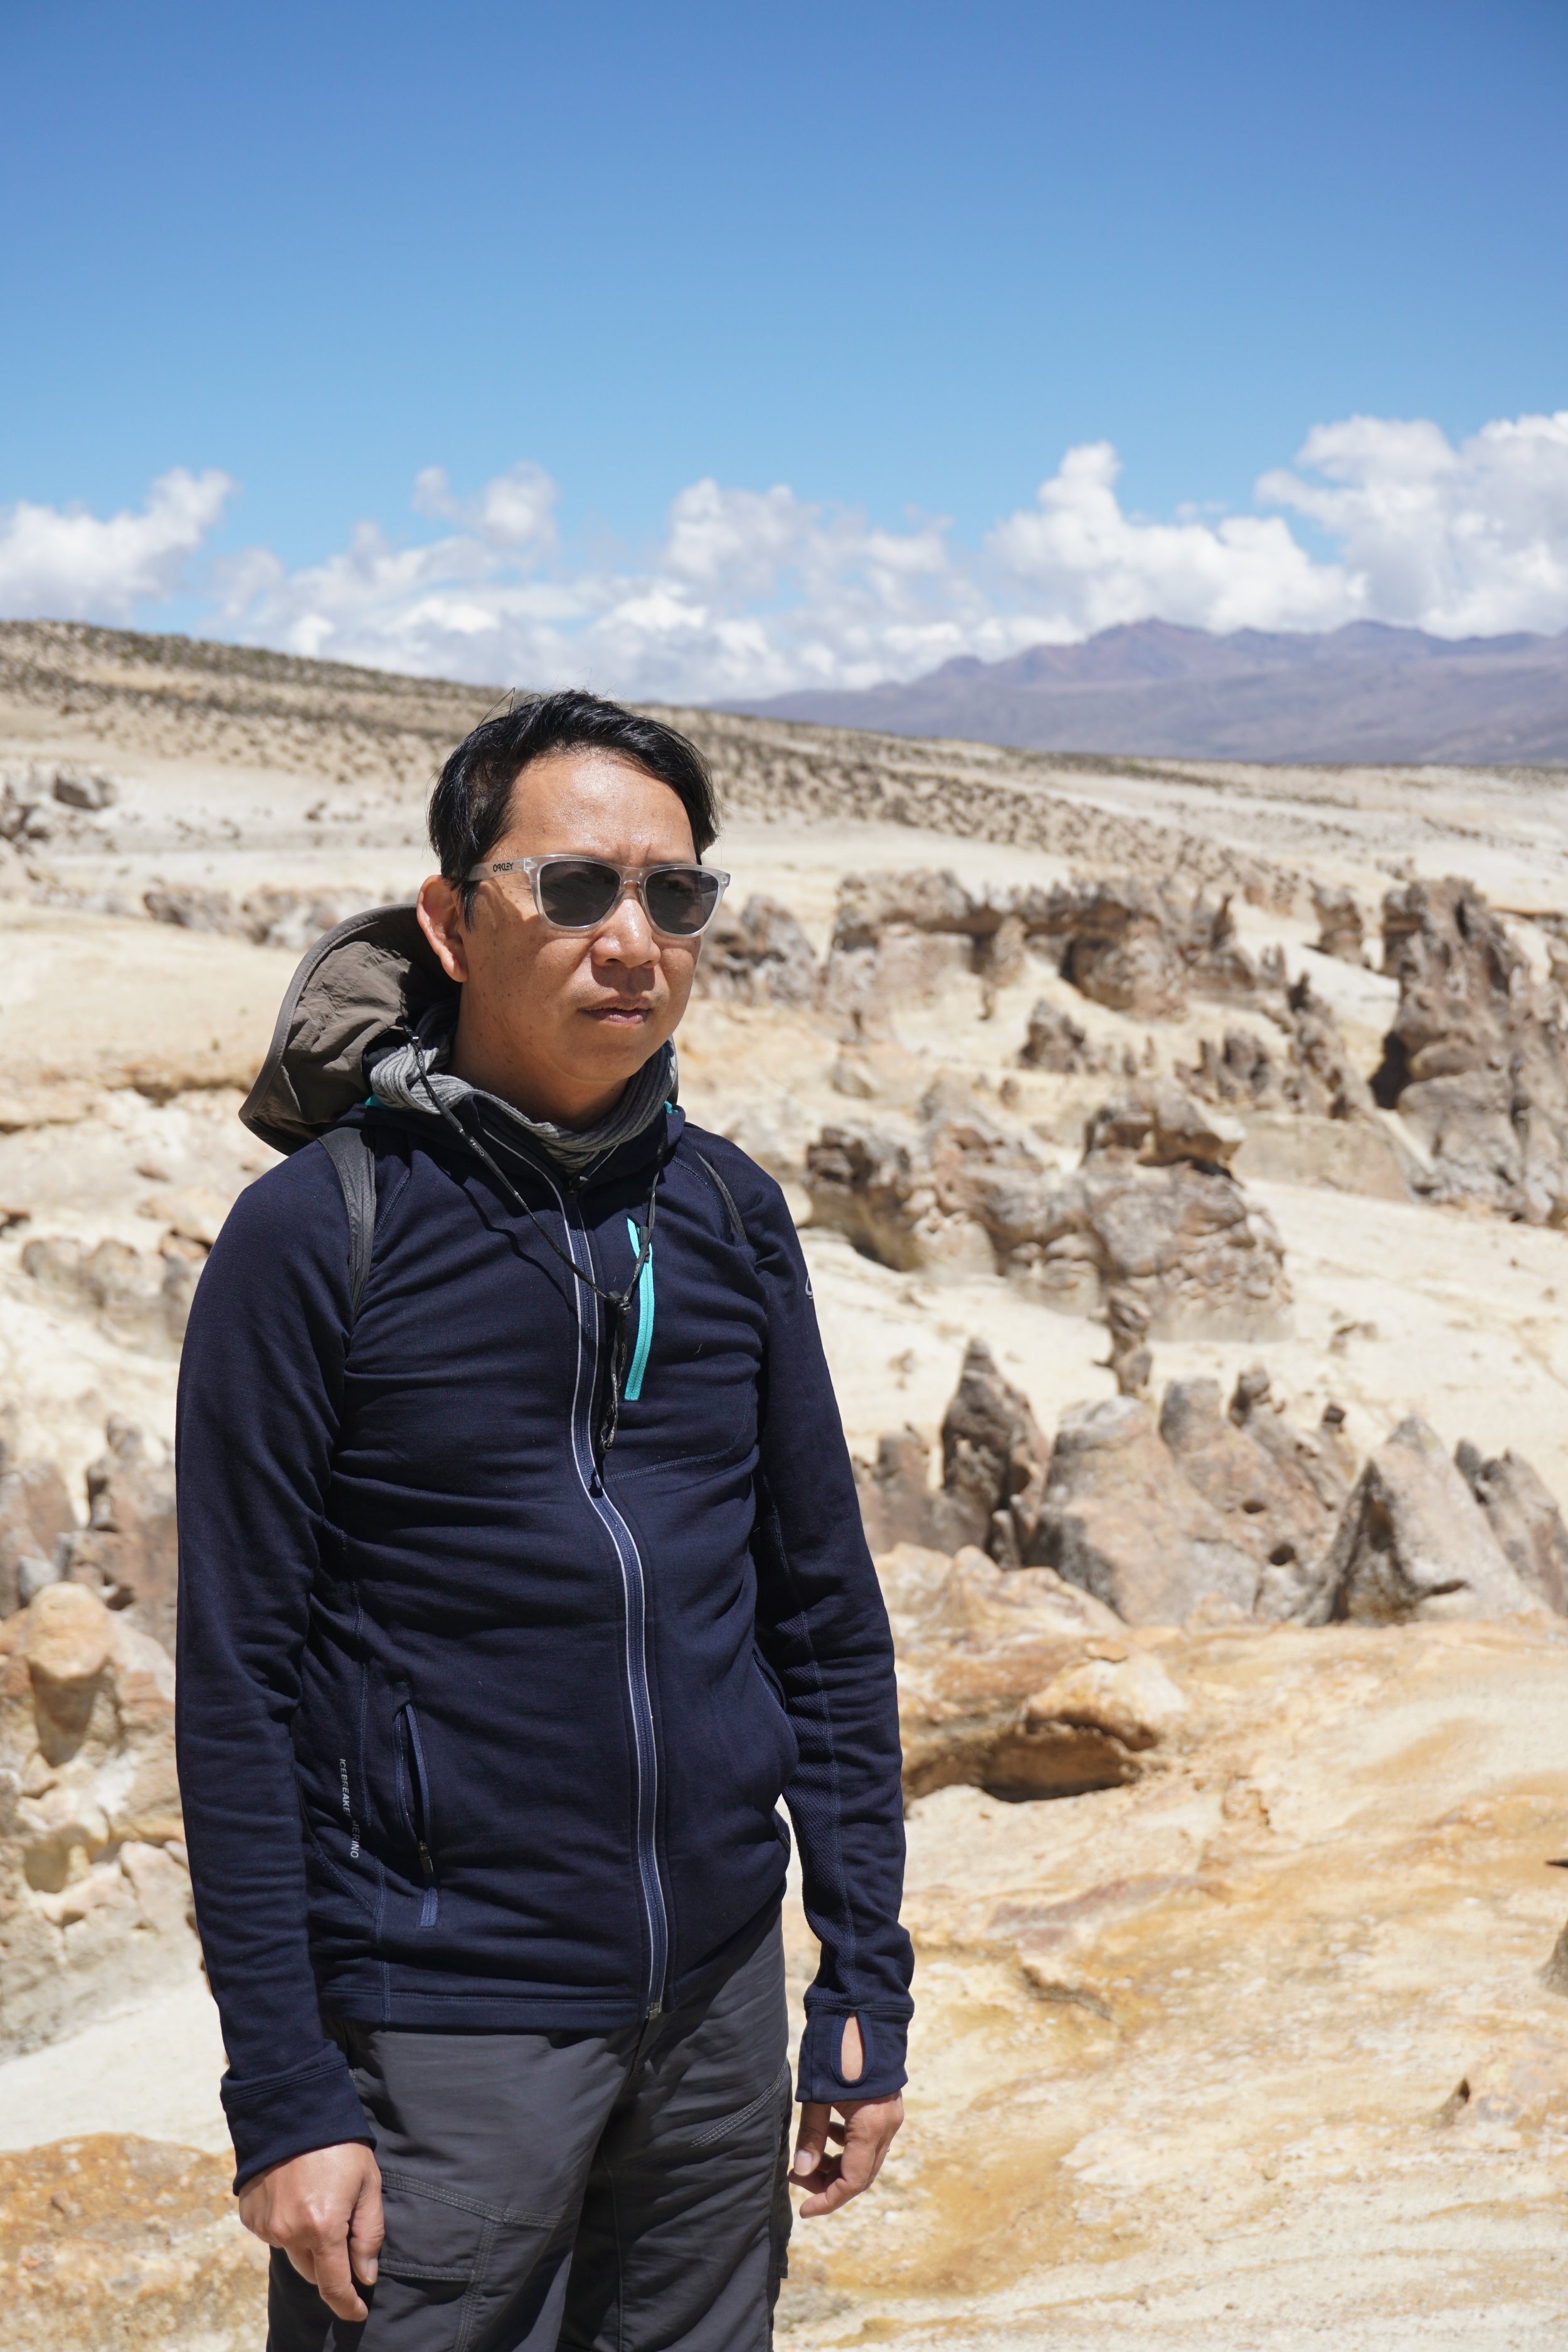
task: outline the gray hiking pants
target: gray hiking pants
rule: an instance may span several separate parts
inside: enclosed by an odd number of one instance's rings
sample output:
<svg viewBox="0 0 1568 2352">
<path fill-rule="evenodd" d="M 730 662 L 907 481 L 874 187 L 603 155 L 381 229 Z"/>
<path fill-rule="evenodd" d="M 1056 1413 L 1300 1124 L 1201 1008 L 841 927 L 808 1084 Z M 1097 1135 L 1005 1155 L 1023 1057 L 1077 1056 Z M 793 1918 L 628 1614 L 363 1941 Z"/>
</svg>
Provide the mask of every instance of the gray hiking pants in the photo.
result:
<svg viewBox="0 0 1568 2352">
<path fill-rule="evenodd" d="M 785 2179 L 791 2107 L 781 1933 L 775 1918 L 716 1985 L 657 2020 L 611 2033 L 424 2032 L 339 2025 L 363 2103 L 376 2132 L 387 2231 L 366 2322 L 339 2321 L 280 2252 L 272 2254 L 268 2352 L 767 2352 L 791 2219 Z"/>
</svg>

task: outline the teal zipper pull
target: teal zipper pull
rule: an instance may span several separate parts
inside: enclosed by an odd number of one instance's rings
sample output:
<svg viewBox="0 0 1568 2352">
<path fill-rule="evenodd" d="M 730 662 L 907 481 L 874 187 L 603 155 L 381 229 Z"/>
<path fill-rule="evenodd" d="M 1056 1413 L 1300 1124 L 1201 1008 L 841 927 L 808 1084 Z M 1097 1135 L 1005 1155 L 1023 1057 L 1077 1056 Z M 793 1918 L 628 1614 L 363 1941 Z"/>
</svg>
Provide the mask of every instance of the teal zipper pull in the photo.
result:
<svg viewBox="0 0 1568 2352">
<path fill-rule="evenodd" d="M 652 1341 L 655 1307 L 653 1260 L 651 1245 L 642 1265 L 638 1285 L 638 1323 L 637 1342 L 631 1368 L 624 1392 L 625 1401 L 636 1402 L 639 1398 Z M 628 1217 L 627 1228 L 635 1260 L 642 1252 L 642 1236 L 635 1221 Z"/>
</svg>

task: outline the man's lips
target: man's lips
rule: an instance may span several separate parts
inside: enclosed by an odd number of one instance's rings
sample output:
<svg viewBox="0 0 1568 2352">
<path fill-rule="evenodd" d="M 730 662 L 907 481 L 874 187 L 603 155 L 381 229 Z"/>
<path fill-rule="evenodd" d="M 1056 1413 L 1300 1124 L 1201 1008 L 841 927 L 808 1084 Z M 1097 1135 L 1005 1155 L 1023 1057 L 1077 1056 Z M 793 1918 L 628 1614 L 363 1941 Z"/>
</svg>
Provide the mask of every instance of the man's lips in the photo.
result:
<svg viewBox="0 0 1568 2352">
<path fill-rule="evenodd" d="M 652 1017 L 652 1005 L 615 1003 L 605 1005 L 583 1008 L 588 1017 L 608 1025 L 628 1027 L 641 1025 Z"/>
</svg>

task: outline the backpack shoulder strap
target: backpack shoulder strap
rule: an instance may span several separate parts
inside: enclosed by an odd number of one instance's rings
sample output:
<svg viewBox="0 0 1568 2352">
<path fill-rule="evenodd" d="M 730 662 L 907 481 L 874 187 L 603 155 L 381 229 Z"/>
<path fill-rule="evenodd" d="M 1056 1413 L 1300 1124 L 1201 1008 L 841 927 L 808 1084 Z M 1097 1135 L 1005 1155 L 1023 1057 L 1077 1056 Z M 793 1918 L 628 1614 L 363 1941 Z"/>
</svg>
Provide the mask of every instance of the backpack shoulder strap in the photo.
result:
<svg viewBox="0 0 1568 2352">
<path fill-rule="evenodd" d="M 335 1127 L 320 1138 L 333 1163 L 342 1191 L 349 1221 L 350 1326 L 356 1319 L 368 1276 L 374 1247 L 377 1203 L 374 1152 L 362 1128 Z"/>
<path fill-rule="evenodd" d="M 731 1192 L 709 1160 L 700 1152 L 695 1155 L 715 1190 L 722 1204 L 727 1223 L 732 1237 L 738 1244 L 744 1245 L 747 1238 L 743 1223 Z"/>
</svg>

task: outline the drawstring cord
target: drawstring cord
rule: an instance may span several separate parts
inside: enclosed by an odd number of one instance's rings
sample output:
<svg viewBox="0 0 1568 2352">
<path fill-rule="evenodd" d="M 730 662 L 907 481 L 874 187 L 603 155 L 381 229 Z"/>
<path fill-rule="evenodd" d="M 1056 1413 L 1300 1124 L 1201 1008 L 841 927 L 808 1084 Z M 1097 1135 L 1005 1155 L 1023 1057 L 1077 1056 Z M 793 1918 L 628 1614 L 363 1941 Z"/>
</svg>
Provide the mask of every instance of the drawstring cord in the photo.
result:
<svg viewBox="0 0 1568 2352">
<path fill-rule="evenodd" d="M 609 1307 L 614 1319 L 609 1402 L 598 1433 L 597 1468 L 616 1441 L 628 1352 L 627 1320 L 630 1304 L 651 1251 L 657 1204 L 658 1184 L 663 1163 L 656 1170 L 647 1204 L 645 1230 L 631 1277 L 625 1290 L 617 1294 L 603 1287 L 579 1266 L 572 1254 L 563 1249 L 488 1150 L 467 1129 L 432 1087 L 427 1073 L 421 1068 L 417 1075 L 435 1109 L 468 1151 L 481 1161 L 516 1208 L 531 1222 L 553 1254 L 582 1286 Z"/>
</svg>

